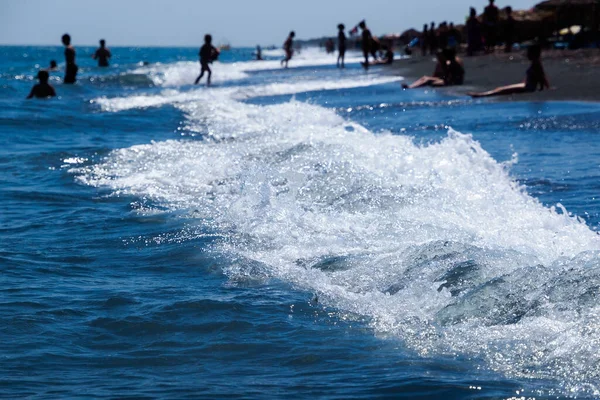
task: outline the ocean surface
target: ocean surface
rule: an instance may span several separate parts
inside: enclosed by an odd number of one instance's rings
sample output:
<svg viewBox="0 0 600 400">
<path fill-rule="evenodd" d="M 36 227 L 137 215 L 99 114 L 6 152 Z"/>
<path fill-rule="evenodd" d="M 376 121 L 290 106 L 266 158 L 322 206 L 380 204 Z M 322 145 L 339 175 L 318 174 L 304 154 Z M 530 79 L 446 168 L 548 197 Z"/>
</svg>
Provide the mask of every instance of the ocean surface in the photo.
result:
<svg viewBox="0 0 600 400">
<path fill-rule="evenodd" d="M 378 67 L 364 73 L 357 54 L 349 54 L 345 71 L 335 69 L 335 57 L 306 48 L 284 70 L 279 67 L 280 50 L 266 51 L 267 61 L 250 61 L 252 49 L 232 49 L 213 65 L 213 87 L 191 85 L 199 71 L 196 48 L 114 48 L 111 68 L 95 68 L 91 48 L 76 47 L 80 81 L 71 87 L 61 83 L 64 60 L 62 47 L 0 47 L 0 398 L 263 399 L 456 399 L 599 398 L 600 386 L 600 104 L 477 101 L 434 90 L 401 91 L 400 77 Z M 50 79 L 60 97 L 47 100 L 25 100 L 38 69 L 55 58 L 60 64 Z"/>
</svg>

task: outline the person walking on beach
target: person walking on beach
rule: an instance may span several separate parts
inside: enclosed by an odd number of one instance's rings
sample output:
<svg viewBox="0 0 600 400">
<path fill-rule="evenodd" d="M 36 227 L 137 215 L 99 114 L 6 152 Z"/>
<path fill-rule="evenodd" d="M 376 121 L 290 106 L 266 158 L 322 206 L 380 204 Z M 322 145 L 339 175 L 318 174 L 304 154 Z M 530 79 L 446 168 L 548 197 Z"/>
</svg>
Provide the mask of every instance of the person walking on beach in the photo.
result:
<svg viewBox="0 0 600 400">
<path fill-rule="evenodd" d="M 527 56 L 531 63 L 530 67 L 526 70 L 526 76 L 524 81 L 520 83 L 504 86 L 485 92 L 471 92 L 467 94 L 473 97 L 486 97 L 502 95 L 507 95 L 520 93 L 535 92 L 539 87 L 539 90 L 548 89 L 550 86 L 541 62 L 541 46 L 537 44 L 530 46 L 527 50 Z"/>
<path fill-rule="evenodd" d="M 206 34 L 204 38 L 204 45 L 200 48 L 199 53 L 199 58 L 201 69 L 200 75 L 196 79 L 194 84 L 198 84 L 206 72 L 208 73 L 207 78 L 207 86 L 211 85 L 211 78 L 212 72 L 209 66 L 210 63 L 217 59 L 219 54 L 219 50 L 212 46 L 212 37 L 210 34 Z"/>
<path fill-rule="evenodd" d="M 74 84 L 76 81 L 76 76 L 78 71 L 78 67 L 75 62 L 76 53 L 74 48 L 71 44 L 71 38 L 69 34 L 64 34 L 62 37 L 62 42 L 65 47 L 65 55 L 66 67 L 64 81 L 65 84 Z"/>
<path fill-rule="evenodd" d="M 423 30 L 421 35 L 420 42 L 421 52 L 422 56 L 426 56 L 427 55 L 428 45 L 429 36 L 428 29 L 428 25 L 424 23 Z"/>
<path fill-rule="evenodd" d="M 285 54 L 285 56 L 283 60 L 281 60 L 281 65 L 285 67 L 283 68 L 288 68 L 288 63 L 291 58 L 292 58 L 293 54 L 293 40 L 295 36 L 295 32 L 291 31 L 284 43 L 283 47 Z"/>
<path fill-rule="evenodd" d="M 445 49 L 448 45 L 448 36 L 449 32 L 447 22 L 445 21 L 441 23 L 440 22 L 438 29 L 438 47 L 441 49 Z"/>
<path fill-rule="evenodd" d="M 507 15 L 506 21 L 504 23 L 504 30 L 505 52 L 507 53 L 511 52 L 513 45 L 515 41 L 515 21 L 512 15 L 512 7 L 507 6 L 505 10 Z"/>
<path fill-rule="evenodd" d="M 48 71 L 44 70 L 40 70 L 37 76 L 39 80 L 39 84 L 34 85 L 31 91 L 27 97 L 28 100 L 34 97 L 39 98 L 55 97 L 56 93 L 53 87 L 48 83 L 49 75 Z"/>
<path fill-rule="evenodd" d="M 368 69 L 369 63 L 368 58 L 370 53 L 375 61 L 377 61 L 376 51 L 379 49 L 379 43 L 375 40 L 370 31 L 366 25 L 366 21 L 363 20 L 358 24 L 362 31 L 361 40 L 361 46 L 365 60 L 363 64 L 362 64 L 365 69 Z"/>
<path fill-rule="evenodd" d="M 429 28 L 429 54 L 433 55 L 438 53 L 437 52 L 438 47 L 437 36 L 437 31 L 435 28 L 435 22 L 432 22 L 430 27 Z"/>
<path fill-rule="evenodd" d="M 105 47 L 105 41 L 106 40 L 102 39 L 99 41 L 100 45 L 100 46 L 96 51 L 92 57 L 93 59 L 98 60 L 98 66 L 101 67 L 107 67 L 109 66 L 108 59 L 111 58 L 111 53 L 109 49 Z"/>
<path fill-rule="evenodd" d="M 339 24 L 338 27 L 338 51 L 339 53 L 336 66 L 339 68 L 345 68 L 344 61 L 346 49 L 346 36 L 344 31 L 345 27 L 344 24 Z"/>
<path fill-rule="evenodd" d="M 438 46 L 438 42 L 437 33 L 434 22 L 431 22 L 431 25 L 429 31 L 429 36 L 428 40 L 429 44 L 430 55 L 435 55 L 437 52 Z"/>
<path fill-rule="evenodd" d="M 472 56 L 481 49 L 482 43 L 481 27 L 479 22 L 477 16 L 475 8 L 471 7 L 470 10 L 470 16 L 466 24 L 467 38 L 467 55 Z"/>
<path fill-rule="evenodd" d="M 484 34 L 485 40 L 486 52 L 493 52 L 496 45 L 497 34 L 497 30 L 499 19 L 499 12 L 498 8 L 494 4 L 495 0 L 489 0 L 489 5 L 485 7 L 483 16 Z"/>
</svg>

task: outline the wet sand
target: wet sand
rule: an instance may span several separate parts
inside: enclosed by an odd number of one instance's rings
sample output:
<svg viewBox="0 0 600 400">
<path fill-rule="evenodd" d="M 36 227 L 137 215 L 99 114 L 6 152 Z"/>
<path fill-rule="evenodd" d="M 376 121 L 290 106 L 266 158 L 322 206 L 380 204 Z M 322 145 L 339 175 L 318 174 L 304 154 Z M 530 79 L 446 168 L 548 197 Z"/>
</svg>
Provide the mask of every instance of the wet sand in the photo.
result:
<svg viewBox="0 0 600 400">
<path fill-rule="evenodd" d="M 548 51 L 543 54 L 543 64 L 552 89 L 538 92 L 490 98 L 495 100 L 526 101 L 568 100 L 575 101 L 600 101 L 600 50 L 596 49 L 573 51 Z M 466 73 L 464 85 L 434 89 L 457 95 L 464 95 L 468 92 L 489 90 L 499 86 L 522 82 L 529 64 L 523 52 L 514 52 L 509 54 L 501 53 L 463 58 Z M 392 74 L 405 76 L 405 82 L 409 83 L 424 75 L 432 75 L 435 65 L 435 60 L 433 56 L 424 57 L 417 55 L 410 59 L 395 61 L 393 65 L 387 67 Z"/>
</svg>

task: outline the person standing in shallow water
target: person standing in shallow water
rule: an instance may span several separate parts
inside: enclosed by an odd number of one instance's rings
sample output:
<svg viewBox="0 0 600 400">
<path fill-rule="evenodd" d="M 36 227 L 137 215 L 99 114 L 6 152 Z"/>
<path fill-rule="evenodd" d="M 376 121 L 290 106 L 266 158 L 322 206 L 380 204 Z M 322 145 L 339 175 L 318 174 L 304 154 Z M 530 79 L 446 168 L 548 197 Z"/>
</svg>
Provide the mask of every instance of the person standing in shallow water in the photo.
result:
<svg viewBox="0 0 600 400">
<path fill-rule="evenodd" d="M 210 63 L 217 59 L 219 54 L 219 50 L 212 46 L 212 36 L 208 33 L 204 38 L 205 44 L 200 48 L 199 55 L 199 59 L 201 68 L 201 72 L 195 81 L 195 84 L 198 84 L 206 72 L 208 73 L 207 80 L 207 85 L 211 85 L 211 78 L 212 72 L 209 66 Z"/>
<path fill-rule="evenodd" d="M 76 76 L 78 71 L 78 67 L 75 62 L 75 57 L 76 55 L 74 47 L 71 44 L 71 38 L 69 34 L 64 34 L 62 37 L 62 42 L 65 47 L 65 55 L 66 67 L 64 81 L 65 84 L 72 84 L 76 82 Z"/>
<path fill-rule="evenodd" d="M 361 40 L 361 45 L 363 53 L 365 60 L 363 64 L 362 64 L 365 69 L 368 69 L 369 63 L 368 58 L 370 53 L 375 61 L 377 60 L 376 52 L 378 49 L 376 45 L 377 43 L 374 39 L 371 32 L 366 25 L 366 21 L 364 20 L 358 24 L 362 31 Z"/>
<path fill-rule="evenodd" d="M 295 32 L 291 31 L 288 37 L 284 43 L 283 47 L 285 54 L 285 58 L 281 61 L 281 65 L 285 67 L 286 68 L 288 68 L 288 63 L 291 58 L 292 58 L 293 54 L 293 40 L 295 36 Z"/>
<path fill-rule="evenodd" d="M 109 65 L 108 60 L 111 56 L 111 53 L 109 49 L 105 47 L 105 41 L 106 40 L 102 39 L 98 42 L 100 43 L 100 48 L 98 48 L 92 57 L 93 59 L 98 60 L 98 66 L 101 67 L 108 67 Z"/>
<path fill-rule="evenodd" d="M 344 31 L 345 27 L 343 24 L 339 24 L 338 27 L 338 49 L 339 53 L 337 61 L 337 67 L 340 68 L 345 68 L 344 61 L 346 49 L 346 37 Z"/>
<path fill-rule="evenodd" d="M 259 45 L 256 46 L 256 50 L 255 57 L 256 55 L 256 60 L 263 60 L 262 55 L 262 53 L 261 46 Z"/>
<path fill-rule="evenodd" d="M 39 71 L 37 76 L 39 80 L 39 84 L 34 85 L 31 91 L 27 97 L 28 100 L 34 97 L 39 98 L 55 97 L 56 95 L 54 88 L 48 83 L 49 77 L 49 72 L 44 70 Z"/>
</svg>

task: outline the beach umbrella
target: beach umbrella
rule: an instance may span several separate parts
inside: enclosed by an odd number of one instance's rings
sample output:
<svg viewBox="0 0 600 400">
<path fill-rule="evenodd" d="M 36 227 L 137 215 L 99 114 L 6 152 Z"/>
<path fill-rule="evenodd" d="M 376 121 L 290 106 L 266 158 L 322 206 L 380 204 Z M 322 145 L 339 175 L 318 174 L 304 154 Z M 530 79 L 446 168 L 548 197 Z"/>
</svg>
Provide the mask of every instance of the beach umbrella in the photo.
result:
<svg viewBox="0 0 600 400">
<path fill-rule="evenodd" d="M 535 8 L 543 10 L 555 10 L 556 8 L 568 6 L 582 7 L 591 6 L 597 4 L 597 0 L 546 0 L 536 5 Z"/>
<path fill-rule="evenodd" d="M 408 37 L 413 38 L 411 37 L 416 37 L 420 36 L 420 32 L 413 28 L 412 28 L 405 31 L 401 34 L 398 36 L 403 37 Z"/>
</svg>

